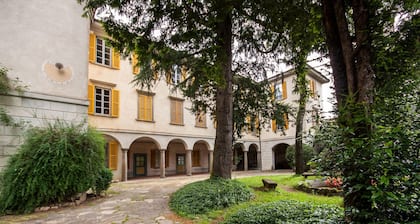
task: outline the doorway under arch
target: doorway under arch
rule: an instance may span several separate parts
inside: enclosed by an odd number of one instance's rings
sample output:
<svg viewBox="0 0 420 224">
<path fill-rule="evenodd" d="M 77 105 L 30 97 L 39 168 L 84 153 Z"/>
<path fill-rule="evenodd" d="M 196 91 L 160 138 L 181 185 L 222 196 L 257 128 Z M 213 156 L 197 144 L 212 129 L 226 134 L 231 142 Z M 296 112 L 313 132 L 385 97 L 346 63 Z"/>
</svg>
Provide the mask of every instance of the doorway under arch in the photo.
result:
<svg viewBox="0 0 420 224">
<path fill-rule="evenodd" d="M 291 168 L 288 163 L 286 158 L 286 154 L 287 148 L 289 145 L 284 143 L 279 143 L 281 144 L 278 144 L 273 147 L 274 161 L 274 168 L 275 170 L 280 169 L 291 169 Z"/>
</svg>

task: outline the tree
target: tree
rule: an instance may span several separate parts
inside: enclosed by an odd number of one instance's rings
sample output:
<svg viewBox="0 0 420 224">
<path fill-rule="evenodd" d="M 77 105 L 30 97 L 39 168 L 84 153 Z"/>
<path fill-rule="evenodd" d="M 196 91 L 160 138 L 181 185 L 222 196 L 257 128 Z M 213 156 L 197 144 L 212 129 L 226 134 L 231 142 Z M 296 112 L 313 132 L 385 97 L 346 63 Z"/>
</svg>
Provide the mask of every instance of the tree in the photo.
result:
<svg viewBox="0 0 420 224">
<path fill-rule="evenodd" d="M 389 53 L 394 51 L 398 43 L 404 42 L 405 37 L 390 38 L 395 41 L 392 46 L 386 40 L 398 33 L 398 28 L 394 30 L 394 22 L 398 15 L 404 15 L 411 19 L 418 17 L 418 4 L 413 1 L 369 1 L 361 0 L 343 1 L 334 1 L 322 0 L 324 29 L 334 80 L 339 111 L 338 124 L 343 131 L 342 141 L 343 147 L 343 168 L 345 197 L 344 204 L 346 211 L 347 221 L 364 223 L 374 221 L 380 211 L 375 204 L 375 198 L 382 197 L 372 190 L 372 185 L 376 184 L 377 173 L 372 168 L 378 162 L 377 155 L 383 155 L 384 145 L 375 137 L 382 128 L 376 120 L 377 115 L 375 99 L 382 88 L 379 84 L 375 86 L 375 82 L 394 74 L 402 80 L 408 80 L 412 78 L 398 73 L 414 68 L 418 63 L 418 58 L 407 63 L 396 64 L 392 61 L 407 60 L 407 55 L 400 55 L 400 59 L 393 58 Z M 390 220 L 397 220 L 397 214 L 386 214 Z M 387 66 L 393 66 L 398 72 L 390 72 Z M 412 47 L 417 47 L 414 51 L 418 53 L 418 39 Z M 385 175 L 381 176 L 381 181 L 385 181 L 389 178 Z M 402 69 L 402 66 L 408 66 L 408 69 Z M 390 112 L 381 111 L 388 115 Z M 388 193 L 392 195 L 397 192 Z"/>
</svg>

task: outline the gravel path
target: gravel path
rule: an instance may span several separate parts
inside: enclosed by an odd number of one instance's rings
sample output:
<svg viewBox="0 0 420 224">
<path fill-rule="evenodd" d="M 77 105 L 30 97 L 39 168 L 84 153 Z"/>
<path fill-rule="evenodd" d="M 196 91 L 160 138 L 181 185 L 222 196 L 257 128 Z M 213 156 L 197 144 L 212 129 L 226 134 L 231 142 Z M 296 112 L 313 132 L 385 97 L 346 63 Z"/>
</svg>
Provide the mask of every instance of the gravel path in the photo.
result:
<svg viewBox="0 0 420 224">
<path fill-rule="evenodd" d="M 150 224 L 154 223 L 163 224 L 179 223 L 169 219 L 173 215 L 169 209 L 168 204 L 170 194 L 186 184 L 197 181 L 206 179 L 210 176 L 207 174 L 200 174 L 191 176 L 175 176 L 164 178 L 151 178 L 132 180 L 125 182 L 114 183 L 109 190 L 107 197 L 94 200 L 89 200 L 78 206 L 69 207 L 54 209 L 44 212 L 37 212 L 28 215 L 10 216 L 6 216 L 0 217 L 0 224 L 7 223 L 50 224 L 77 224 L 82 223 L 89 224 L 104 223 L 108 224 L 115 223 L 128 224 L 141 223 Z M 262 175 L 278 175 L 281 173 L 276 171 L 271 172 L 251 171 L 246 172 L 235 172 L 232 174 L 233 178 Z"/>
</svg>

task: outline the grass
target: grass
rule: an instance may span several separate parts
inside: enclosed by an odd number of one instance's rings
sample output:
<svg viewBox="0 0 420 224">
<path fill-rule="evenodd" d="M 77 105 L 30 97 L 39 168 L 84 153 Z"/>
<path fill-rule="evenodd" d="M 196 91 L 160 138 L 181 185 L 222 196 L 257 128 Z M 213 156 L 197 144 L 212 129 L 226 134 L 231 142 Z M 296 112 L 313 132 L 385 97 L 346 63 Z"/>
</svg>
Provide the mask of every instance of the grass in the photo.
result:
<svg viewBox="0 0 420 224">
<path fill-rule="evenodd" d="M 294 190 L 293 187 L 297 185 L 301 181 L 305 180 L 304 177 L 296 175 L 278 175 L 274 176 L 259 176 L 236 179 L 239 181 L 245 183 L 249 187 L 254 190 L 255 197 L 253 200 L 230 207 L 226 209 L 213 211 L 206 214 L 197 215 L 192 221 L 199 224 L 217 223 L 223 219 L 223 217 L 243 209 L 254 205 L 282 200 L 294 200 L 304 202 L 308 202 L 316 205 L 319 204 L 328 204 L 343 207 L 343 201 L 342 197 L 331 197 L 314 195 Z M 264 178 L 270 179 L 278 183 L 278 185 L 275 191 L 261 191 L 256 189 L 263 187 L 262 180 Z M 314 179 L 317 177 L 308 177 L 308 179 Z"/>
</svg>

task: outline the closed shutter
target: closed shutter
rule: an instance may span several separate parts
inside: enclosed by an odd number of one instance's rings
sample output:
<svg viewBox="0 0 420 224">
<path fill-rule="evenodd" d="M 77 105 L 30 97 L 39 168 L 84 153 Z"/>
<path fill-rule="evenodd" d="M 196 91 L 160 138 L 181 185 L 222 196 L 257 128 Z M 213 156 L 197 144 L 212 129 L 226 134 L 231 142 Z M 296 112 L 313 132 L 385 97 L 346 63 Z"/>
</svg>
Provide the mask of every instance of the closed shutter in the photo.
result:
<svg viewBox="0 0 420 224">
<path fill-rule="evenodd" d="M 184 65 L 183 67 L 182 65 L 181 72 L 181 81 L 184 81 L 187 77 L 187 70 Z"/>
<path fill-rule="evenodd" d="M 134 75 L 136 75 L 140 73 L 140 67 L 138 65 L 138 55 L 134 54 L 132 54 L 132 71 Z"/>
<path fill-rule="evenodd" d="M 312 80 L 310 80 L 310 90 L 311 96 L 313 96 L 314 98 L 315 94 L 315 82 Z"/>
<path fill-rule="evenodd" d="M 139 104 L 138 113 L 138 119 L 140 120 L 144 120 L 145 118 L 145 104 L 144 106 L 145 98 L 144 100 L 145 96 L 145 95 L 140 94 L 139 97 L 138 106 Z"/>
<path fill-rule="evenodd" d="M 165 168 L 169 167 L 169 152 L 167 149 L 165 152 Z"/>
<path fill-rule="evenodd" d="M 156 157 L 157 150 L 151 150 L 151 167 L 153 168 L 157 168 L 159 167 L 157 163 L 157 155 Z"/>
<path fill-rule="evenodd" d="M 247 115 L 246 120 L 246 125 L 245 123 L 246 127 L 246 132 L 251 132 L 252 130 L 251 119 L 250 115 Z"/>
<path fill-rule="evenodd" d="M 166 71 L 165 76 L 166 74 L 166 80 L 167 84 L 172 84 L 172 75 L 170 71 Z"/>
<path fill-rule="evenodd" d="M 283 81 L 282 84 L 282 91 L 283 99 L 286 99 L 287 97 L 287 88 L 286 81 Z"/>
<path fill-rule="evenodd" d="M 276 120 L 272 120 L 272 130 L 275 134 L 277 131 L 277 127 Z"/>
<path fill-rule="evenodd" d="M 88 84 L 88 100 L 89 104 L 88 109 L 88 114 L 92 115 L 93 113 L 94 115 L 94 86 L 90 84 Z"/>
<path fill-rule="evenodd" d="M 145 119 L 148 121 L 152 121 L 153 119 L 153 109 L 152 100 L 152 96 L 145 96 L 145 116 L 146 114 Z"/>
<path fill-rule="evenodd" d="M 177 101 L 176 116 L 178 125 L 179 124 L 183 124 L 183 105 L 182 101 Z"/>
<path fill-rule="evenodd" d="M 119 115 L 119 90 L 117 90 L 113 89 L 112 92 L 112 101 L 111 116 L 114 117 L 118 117 Z"/>
<path fill-rule="evenodd" d="M 94 33 L 90 33 L 89 36 L 89 62 L 94 63 L 95 61 L 95 53 L 96 39 L 96 35 Z"/>
<path fill-rule="evenodd" d="M 115 141 L 110 141 L 109 144 L 109 169 L 113 170 L 117 170 L 118 164 L 118 143 Z"/>
<path fill-rule="evenodd" d="M 192 166 L 195 167 L 199 167 L 200 165 L 200 151 L 198 150 L 193 150 L 192 153 Z"/>
<path fill-rule="evenodd" d="M 283 115 L 284 121 L 284 125 L 285 123 L 284 128 L 287 129 L 289 128 L 289 123 L 287 114 L 285 114 Z"/>
<path fill-rule="evenodd" d="M 271 87 L 272 97 L 272 99 L 275 99 L 275 84 L 274 83 L 269 87 Z"/>
<path fill-rule="evenodd" d="M 113 47 L 112 50 L 112 65 L 111 67 L 115 69 L 120 69 L 120 55 L 118 51 L 116 51 Z"/>
</svg>

